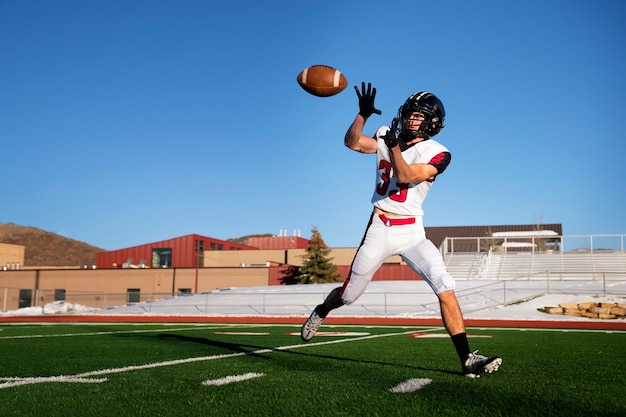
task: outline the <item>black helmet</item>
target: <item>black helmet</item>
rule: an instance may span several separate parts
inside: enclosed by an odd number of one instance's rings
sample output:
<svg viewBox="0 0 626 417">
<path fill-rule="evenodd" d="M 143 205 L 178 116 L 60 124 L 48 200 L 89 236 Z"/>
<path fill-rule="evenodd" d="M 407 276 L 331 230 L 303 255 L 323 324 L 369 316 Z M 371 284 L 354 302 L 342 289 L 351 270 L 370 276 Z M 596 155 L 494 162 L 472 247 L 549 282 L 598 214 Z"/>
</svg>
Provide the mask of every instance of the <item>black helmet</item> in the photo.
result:
<svg viewBox="0 0 626 417">
<path fill-rule="evenodd" d="M 401 136 L 407 141 L 411 140 L 419 136 L 429 138 L 437 135 L 444 126 L 445 114 L 445 110 L 443 104 L 434 94 L 427 92 L 417 92 L 409 97 L 403 105 L 398 109 L 398 117 L 401 122 Z M 425 118 L 418 130 L 407 130 L 407 120 L 413 112 L 420 112 Z"/>
</svg>

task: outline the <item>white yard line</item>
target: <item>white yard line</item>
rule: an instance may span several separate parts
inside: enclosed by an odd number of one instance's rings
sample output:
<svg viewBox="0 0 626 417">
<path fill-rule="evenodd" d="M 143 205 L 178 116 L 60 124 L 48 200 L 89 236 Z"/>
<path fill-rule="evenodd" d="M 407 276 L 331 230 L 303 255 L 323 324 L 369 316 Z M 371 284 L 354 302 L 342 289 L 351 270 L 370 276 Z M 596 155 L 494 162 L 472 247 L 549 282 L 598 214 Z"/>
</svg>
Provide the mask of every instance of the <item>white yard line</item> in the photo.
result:
<svg viewBox="0 0 626 417">
<path fill-rule="evenodd" d="M 119 334 L 153 333 L 160 332 L 187 331 L 194 330 L 222 330 L 226 328 L 232 328 L 234 325 L 219 325 L 211 324 L 213 325 L 196 326 L 192 327 L 151 329 L 135 330 L 111 331 L 92 332 L 84 333 L 68 333 L 31 335 L 11 336 L 0 336 L 0 339 L 19 339 L 65 337 L 88 336 L 110 335 Z M 270 326 L 269 324 L 264 326 Z"/>
<path fill-rule="evenodd" d="M 246 373 L 248 374 L 228 376 L 223 378 L 209 380 L 202 382 L 202 385 L 213 386 L 219 386 L 236 382 L 239 382 L 247 380 L 264 376 L 266 374 L 260 373 Z"/>
<path fill-rule="evenodd" d="M 401 383 L 396 386 L 389 389 L 390 392 L 397 393 L 409 393 L 414 392 L 421 389 L 432 382 L 432 380 L 427 378 L 423 379 L 417 378 L 412 378 Z"/>
<path fill-rule="evenodd" d="M 0 389 L 8 388 L 23 385 L 29 385 L 50 382 L 105 382 L 107 378 L 90 379 L 90 377 L 121 373 L 139 370 L 149 369 L 197 362 L 226 359 L 244 356 L 256 355 L 280 351 L 292 350 L 310 347 L 357 341 L 362 340 L 401 335 L 413 333 L 417 330 L 413 329 L 412 330 L 395 333 L 389 333 L 376 335 L 372 335 L 312 343 L 283 346 L 272 348 L 260 349 L 255 351 L 197 357 L 167 361 L 141 365 L 137 365 L 92 371 L 69 376 L 35 377 L 20 378 L 18 377 L 0 377 L 0 381 L 7 381 L 0 384 Z M 434 331 L 441 330 L 441 328 L 432 328 L 424 331 Z M 84 334 L 77 334 L 78 337 Z"/>
</svg>

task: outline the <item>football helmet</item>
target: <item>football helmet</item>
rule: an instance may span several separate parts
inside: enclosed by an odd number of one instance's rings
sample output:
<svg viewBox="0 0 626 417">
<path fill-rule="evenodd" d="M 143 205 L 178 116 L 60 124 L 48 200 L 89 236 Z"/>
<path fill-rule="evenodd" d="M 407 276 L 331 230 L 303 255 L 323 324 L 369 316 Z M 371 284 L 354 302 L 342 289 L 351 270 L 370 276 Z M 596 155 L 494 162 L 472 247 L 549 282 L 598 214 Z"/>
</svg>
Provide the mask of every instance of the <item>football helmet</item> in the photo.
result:
<svg viewBox="0 0 626 417">
<path fill-rule="evenodd" d="M 403 105 L 399 108 L 397 117 L 401 121 L 400 132 L 400 137 L 406 142 L 421 136 L 428 139 L 438 134 L 444 126 L 445 114 L 445 110 L 442 102 L 434 94 L 427 92 L 417 92 L 409 97 Z M 412 130 L 408 128 L 409 124 L 408 119 L 414 112 L 418 112 L 423 115 L 425 119 L 417 130 Z"/>
</svg>

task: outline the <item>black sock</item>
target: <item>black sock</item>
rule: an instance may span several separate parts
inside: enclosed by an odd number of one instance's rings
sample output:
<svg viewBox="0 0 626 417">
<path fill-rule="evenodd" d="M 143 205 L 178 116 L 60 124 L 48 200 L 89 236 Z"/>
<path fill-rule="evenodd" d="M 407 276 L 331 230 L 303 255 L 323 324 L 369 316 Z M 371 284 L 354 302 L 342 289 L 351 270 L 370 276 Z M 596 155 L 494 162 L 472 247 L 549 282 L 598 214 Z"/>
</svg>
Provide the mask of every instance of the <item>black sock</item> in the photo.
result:
<svg viewBox="0 0 626 417">
<path fill-rule="evenodd" d="M 470 349 L 469 344 L 467 338 L 467 334 L 465 332 L 454 335 L 451 338 L 458 355 L 462 365 L 468 357 L 470 353 Z"/>
<path fill-rule="evenodd" d="M 323 304 L 321 304 L 316 307 L 316 311 L 319 316 L 323 318 L 327 316 L 330 311 L 345 304 L 341 298 L 341 293 L 342 287 L 337 287 L 331 291 L 325 300 Z"/>
<path fill-rule="evenodd" d="M 319 304 L 315 309 L 316 313 L 322 318 L 325 318 L 328 314 L 330 310 L 323 305 L 325 304 Z"/>
</svg>

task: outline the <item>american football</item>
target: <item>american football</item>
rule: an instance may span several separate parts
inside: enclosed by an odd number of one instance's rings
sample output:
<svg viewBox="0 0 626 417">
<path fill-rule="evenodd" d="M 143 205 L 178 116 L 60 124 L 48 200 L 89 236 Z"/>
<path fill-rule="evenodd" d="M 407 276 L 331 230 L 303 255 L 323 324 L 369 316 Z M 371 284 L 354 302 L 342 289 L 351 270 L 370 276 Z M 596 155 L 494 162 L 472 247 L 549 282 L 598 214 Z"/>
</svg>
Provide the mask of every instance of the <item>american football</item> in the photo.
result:
<svg viewBox="0 0 626 417">
<path fill-rule="evenodd" d="M 306 68 L 298 74 L 297 79 L 298 83 L 306 92 L 319 97 L 327 97 L 335 95 L 344 90 L 348 84 L 347 78 L 338 70 L 332 67 L 324 65 L 314 65 Z"/>
</svg>

